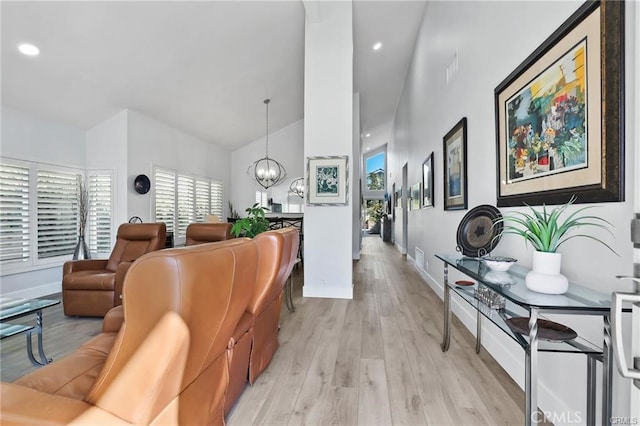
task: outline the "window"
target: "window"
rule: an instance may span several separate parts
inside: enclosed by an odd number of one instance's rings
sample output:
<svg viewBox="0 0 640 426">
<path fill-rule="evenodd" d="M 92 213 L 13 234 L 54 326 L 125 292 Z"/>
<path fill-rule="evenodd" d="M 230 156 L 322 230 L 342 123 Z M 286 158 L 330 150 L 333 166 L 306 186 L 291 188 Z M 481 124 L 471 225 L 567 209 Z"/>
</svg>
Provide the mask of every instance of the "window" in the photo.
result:
<svg viewBox="0 0 640 426">
<path fill-rule="evenodd" d="M 87 234 L 89 241 L 89 248 L 91 252 L 98 253 L 108 253 L 111 249 L 112 221 L 112 200 L 111 173 L 90 171 L 87 180 L 89 196 L 89 213 L 87 227 Z"/>
<path fill-rule="evenodd" d="M 38 259 L 42 259 L 73 254 L 78 238 L 77 197 L 80 175 L 73 173 L 42 169 L 38 169 L 37 174 L 37 249 Z"/>
<path fill-rule="evenodd" d="M 259 191 L 256 191 L 255 199 L 255 203 L 256 203 L 261 207 L 266 208 L 270 207 L 268 205 L 268 195 L 266 191 L 262 191 L 258 190 Z"/>
<path fill-rule="evenodd" d="M 155 222 L 164 222 L 167 228 L 167 232 L 174 232 L 175 212 L 175 173 L 159 169 L 156 169 L 154 178 L 155 182 Z"/>
<path fill-rule="evenodd" d="M 29 234 L 29 167 L 6 164 L 0 164 L 0 263 L 13 262 L 25 262 L 29 260 L 29 249 L 30 245 Z"/>
<path fill-rule="evenodd" d="M 363 158 L 364 162 L 365 185 L 363 193 L 363 197 L 366 199 L 383 199 L 386 192 L 386 145 L 366 154 Z"/>
<path fill-rule="evenodd" d="M 222 182 L 206 178 L 183 174 L 169 169 L 155 168 L 154 174 L 155 186 L 155 221 L 166 223 L 168 232 L 175 232 L 176 238 L 185 236 L 187 226 L 191 223 L 204 221 L 207 215 L 214 214 L 221 218 L 223 214 L 222 204 L 223 200 L 223 189 Z"/>
</svg>

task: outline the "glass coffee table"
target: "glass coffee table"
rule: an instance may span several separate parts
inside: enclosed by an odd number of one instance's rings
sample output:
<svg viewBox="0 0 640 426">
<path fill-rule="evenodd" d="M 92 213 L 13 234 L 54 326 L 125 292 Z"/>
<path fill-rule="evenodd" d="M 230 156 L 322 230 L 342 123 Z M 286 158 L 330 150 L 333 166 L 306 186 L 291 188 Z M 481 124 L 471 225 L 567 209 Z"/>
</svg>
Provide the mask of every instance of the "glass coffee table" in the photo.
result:
<svg viewBox="0 0 640 426">
<path fill-rule="evenodd" d="M 43 345 L 42 310 L 49 307 L 59 304 L 61 300 L 37 299 L 18 299 L 2 297 L 0 300 L 0 337 L 1 339 L 22 333 L 26 333 L 27 345 L 27 354 L 32 364 L 36 366 L 43 366 L 53 361 L 45 356 Z M 36 318 L 35 325 L 12 324 L 9 321 L 23 317 L 30 314 L 35 314 Z M 37 338 L 38 354 L 38 358 L 33 354 L 32 335 L 35 332 Z"/>
</svg>

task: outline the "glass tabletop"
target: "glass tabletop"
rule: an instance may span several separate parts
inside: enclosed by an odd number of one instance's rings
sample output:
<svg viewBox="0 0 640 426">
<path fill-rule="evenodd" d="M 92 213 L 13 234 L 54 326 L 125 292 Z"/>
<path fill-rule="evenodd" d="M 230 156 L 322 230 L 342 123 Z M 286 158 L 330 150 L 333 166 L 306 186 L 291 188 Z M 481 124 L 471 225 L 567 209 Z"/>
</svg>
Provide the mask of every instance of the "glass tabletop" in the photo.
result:
<svg viewBox="0 0 640 426">
<path fill-rule="evenodd" d="M 18 299 L 2 297 L 0 299 L 0 321 L 10 320 L 16 318 L 29 314 L 60 303 L 60 300 L 40 299 Z"/>
<path fill-rule="evenodd" d="M 539 293 L 528 290 L 525 284 L 525 277 L 529 269 L 514 264 L 507 272 L 498 272 L 490 270 L 481 259 L 465 257 L 460 255 L 447 255 L 437 254 L 436 257 L 466 275 L 485 285 L 515 304 L 528 308 L 533 307 L 551 311 L 585 311 L 584 313 L 600 314 L 603 312 L 610 311 L 611 295 L 595 291 L 586 287 L 570 283 L 567 293 L 560 295 L 552 295 Z"/>
</svg>

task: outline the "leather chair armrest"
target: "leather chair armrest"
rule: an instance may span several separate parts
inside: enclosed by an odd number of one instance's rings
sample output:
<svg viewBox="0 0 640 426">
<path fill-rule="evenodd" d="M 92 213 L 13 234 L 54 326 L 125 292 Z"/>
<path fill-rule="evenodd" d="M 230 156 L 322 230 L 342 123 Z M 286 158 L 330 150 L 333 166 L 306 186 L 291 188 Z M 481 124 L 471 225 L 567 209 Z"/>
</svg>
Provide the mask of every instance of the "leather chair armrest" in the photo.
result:
<svg viewBox="0 0 640 426">
<path fill-rule="evenodd" d="M 115 280 L 114 305 L 114 306 L 118 306 L 122 304 L 122 294 L 124 280 L 127 272 L 129 268 L 133 262 L 121 262 L 117 267 L 116 271 Z"/>
<path fill-rule="evenodd" d="M 104 270 L 107 264 L 107 259 L 88 259 L 86 260 L 80 260 L 68 261 L 64 263 L 63 268 L 63 276 L 73 272 L 83 271 L 90 270 Z"/>
<path fill-rule="evenodd" d="M 99 376 L 96 381 L 97 385 L 90 392 L 85 400 L 106 411 L 133 424 L 151 424 L 162 412 L 163 424 L 178 424 L 177 398 L 182 389 L 182 381 L 188 353 L 190 336 L 189 331 L 183 319 L 175 312 L 168 312 L 161 319 L 115 377 Z M 175 418 L 165 418 L 170 411 Z M 174 410 L 166 409 L 172 405 Z M 104 368 L 109 368 L 108 361 Z"/>
<path fill-rule="evenodd" d="M 122 305 L 120 305 L 115 307 L 108 311 L 103 320 L 102 333 L 108 333 L 119 332 L 120 328 L 121 328 L 124 321 L 124 314 Z"/>
</svg>

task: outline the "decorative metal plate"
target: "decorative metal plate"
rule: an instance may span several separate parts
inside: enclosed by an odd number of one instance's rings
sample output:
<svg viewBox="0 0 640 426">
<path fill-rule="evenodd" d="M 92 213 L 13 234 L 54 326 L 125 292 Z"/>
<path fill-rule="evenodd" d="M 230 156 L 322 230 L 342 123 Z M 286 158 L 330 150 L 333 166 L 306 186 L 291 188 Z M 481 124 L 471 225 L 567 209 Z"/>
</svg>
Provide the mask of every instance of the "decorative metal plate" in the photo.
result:
<svg viewBox="0 0 640 426">
<path fill-rule="evenodd" d="M 502 222 L 493 225 L 495 220 L 502 217 L 501 213 L 496 207 L 489 205 L 480 205 L 470 210 L 462 219 L 457 230 L 457 250 L 461 252 L 464 256 L 475 257 L 480 257 L 489 254 L 499 242 L 503 226 Z"/>
<path fill-rule="evenodd" d="M 134 188 L 137 193 L 141 194 L 145 194 L 149 192 L 151 184 L 150 180 L 146 175 L 142 174 L 141 174 L 137 176 L 136 177 L 134 181 Z"/>
<path fill-rule="evenodd" d="M 538 331 L 538 339 L 553 341 L 563 341 L 575 339 L 577 337 L 577 333 L 572 329 L 564 325 L 551 321 L 543 319 L 537 319 Z M 514 317 L 506 320 L 507 325 L 514 331 L 525 336 L 529 335 L 529 317 Z"/>
</svg>

